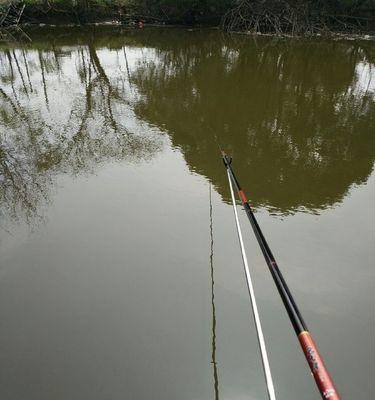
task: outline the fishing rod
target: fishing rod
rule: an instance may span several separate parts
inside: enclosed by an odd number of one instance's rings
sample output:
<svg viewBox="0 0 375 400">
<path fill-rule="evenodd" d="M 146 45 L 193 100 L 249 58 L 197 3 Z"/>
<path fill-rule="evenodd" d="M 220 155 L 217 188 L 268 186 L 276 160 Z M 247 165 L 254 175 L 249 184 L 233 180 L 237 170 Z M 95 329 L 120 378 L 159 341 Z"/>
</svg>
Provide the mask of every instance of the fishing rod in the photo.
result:
<svg viewBox="0 0 375 400">
<path fill-rule="evenodd" d="M 338 393 L 315 343 L 306 325 L 287 285 L 275 259 L 263 234 L 248 201 L 248 200 L 235 175 L 232 166 L 232 159 L 227 156 L 225 152 L 221 150 L 223 161 L 226 168 L 230 187 L 232 193 L 232 183 L 237 191 L 261 249 L 264 257 L 293 326 L 320 393 L 323 400 L 340 400 Z"/>
<path fill-rule="evenodd" d="M 246 278 L 253 314 L 257 335 L 265 378 L 267 388 L 267 392 L 269 400 L 276 400 L 275 391 L 268 358 L 265 341 L 260 319 L 254 290 L 251 276 L 246 254 L 240 225 L 236 205 L 236 201 L 231 180 L 230 179 L 229 171 L 227 171 L 228 175 L 233 207 L 240 246 Z"/>
</svg>

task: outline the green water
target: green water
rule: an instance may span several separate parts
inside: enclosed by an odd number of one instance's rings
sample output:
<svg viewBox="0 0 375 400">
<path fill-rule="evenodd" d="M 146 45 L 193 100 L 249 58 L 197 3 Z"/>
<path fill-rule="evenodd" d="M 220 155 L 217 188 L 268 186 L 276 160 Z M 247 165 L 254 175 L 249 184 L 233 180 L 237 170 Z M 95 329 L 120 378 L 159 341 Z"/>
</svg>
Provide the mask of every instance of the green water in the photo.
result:
<svg viewBox="0 0 375 400">
<path fill-rule="evenodd" d="M 180 400 L 219 399 L 234 400 L 267 398 L 225 172 L 219 156 L 217 142 L 233 157 L 234 168 L 254 207 L 258 219 L 344 399 L 370 399 L 375 392 L 374 372 L 375 301 L 374 241 L 375 231 L 375 41 L 230 37 L 214 30 L 160 29 L 132 30 L 110 27 L 31 29 L 32 44 L 0 44 L 0 398 L 5 400 L 146 399 Z M 278 399 L 315 399 L 319 397 L 286 314 L 243 212 L 241 218 Z M 210 185 L 212 192 L 212 222 L 210 218 Z"/>
</svg>

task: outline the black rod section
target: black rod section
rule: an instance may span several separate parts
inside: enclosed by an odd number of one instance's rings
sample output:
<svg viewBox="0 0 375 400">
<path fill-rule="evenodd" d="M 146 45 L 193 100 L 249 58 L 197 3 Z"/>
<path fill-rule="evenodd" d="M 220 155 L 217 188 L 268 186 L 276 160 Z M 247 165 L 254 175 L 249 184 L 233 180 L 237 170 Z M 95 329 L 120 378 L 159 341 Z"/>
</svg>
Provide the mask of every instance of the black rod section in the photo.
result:
<svg viewBox="0 0 375 400">
<path fill-rule="evenodd" d="M 234 173 L 232 166 L 232 159 L 222 151 L 222 158 L 231 180 L 236 188 L 259 245 L 282 300 L 297 336 L 309 366 L 321 395 L 322 399 L 337 400 L 341 400 L 315 343 L 305 323 L 290 291 L 267 242 L 256 219 L 251 207 L 243 190 L 242 190 L 238 180 Z"/>
<path fill-rule="evenodd" d="M 280 295 L 285 306 L 294 328 L 297 335 L 308 329 L 297 306 L 285 281 L 268 244 L 261 230 L 253 212 L 241 188 L 232 168 L 231 164 L 232 160 L 226 155 L 223 155 L 223 160 L 226 167 L 229 171 L 230 175 L 243 203 L 244 208 L 252 227 L 265 259 Z"/>
</svg>

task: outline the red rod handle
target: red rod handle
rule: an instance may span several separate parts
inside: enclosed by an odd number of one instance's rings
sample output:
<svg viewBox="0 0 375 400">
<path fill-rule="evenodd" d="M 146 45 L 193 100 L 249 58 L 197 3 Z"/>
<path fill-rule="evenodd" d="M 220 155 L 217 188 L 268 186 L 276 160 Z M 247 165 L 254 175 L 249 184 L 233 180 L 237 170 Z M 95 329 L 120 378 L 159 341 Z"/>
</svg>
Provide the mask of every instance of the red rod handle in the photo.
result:
<svg viewBox="0 0 375 400">
<path fill-rule="evenodd" d="M 332 380 L 328 372 L 313 340 L 309 332 L 307 331 L 302 331 L 298 336 L 298 338 L 315 380 L 323 399 L 334 400 L 340 400 L 340 396 L 339 396 Z"/>
</svg>

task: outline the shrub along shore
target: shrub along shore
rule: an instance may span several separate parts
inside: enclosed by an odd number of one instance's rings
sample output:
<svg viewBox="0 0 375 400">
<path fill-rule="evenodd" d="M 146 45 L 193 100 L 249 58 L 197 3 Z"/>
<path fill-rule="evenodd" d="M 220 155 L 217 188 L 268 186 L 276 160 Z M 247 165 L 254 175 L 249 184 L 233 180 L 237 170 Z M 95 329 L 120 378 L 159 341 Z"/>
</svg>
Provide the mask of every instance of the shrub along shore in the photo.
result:
<svg viewBox="0 0 375 400">
<path fill-rule="evenodd" d="M 124 24 L 137 24 L 141 27 L 145 24 L 180 25 L 221 26 L 224 30 L 241 32 L 279 34 L 306 35 L 337 32 L 346 33 L 375 33 L 375 0 L 25 0 L 21 2 L 17 0 L 17 4 L 25 5 L 20 23 L 27 23 L 64 24 L 68 23 L 79 24 L 108 21 L 112 21 Z M 0 0 L 5 8 L 9 0 Z"/>
</svg>

